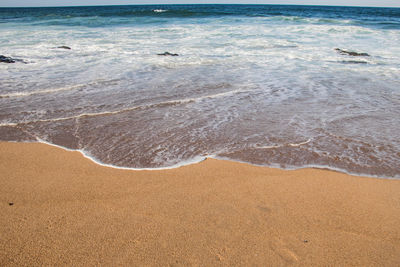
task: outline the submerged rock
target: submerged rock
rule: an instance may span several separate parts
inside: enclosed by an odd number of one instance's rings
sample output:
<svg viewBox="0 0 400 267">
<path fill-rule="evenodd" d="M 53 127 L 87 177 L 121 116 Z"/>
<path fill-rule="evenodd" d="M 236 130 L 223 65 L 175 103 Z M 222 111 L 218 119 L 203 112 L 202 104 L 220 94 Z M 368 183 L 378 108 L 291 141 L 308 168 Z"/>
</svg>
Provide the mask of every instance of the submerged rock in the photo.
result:
<svg viewBox="0 0 400 267">
<path fill-rule="evenodd" d="M 177 54 L 168 52 L 164 52 L 164 53 L 157 54 L 157 55 L 162 56 L 180 56 Z"/>
<path fill-rule="evenodd" d="M 347 64 L 368 64 L 368 62 L 364 61 L 350 60 L 348 61 L 341 61 L 342 63 Z"/>
<path fill-rule="evenodd" d="M 0 62 L 5 63 L 11 63 L 20 62 L 27 63 L 23 61 L 24 60 L 9 57 L 2 55 L 0 55 Z"/>
<path fill-rule="evenodd" d="M 71 50 L 71 47 L 67 46 L 59 46 L 56 48 L 64 49 Z"/>
<path fill-rule="evenodd" d="M 369 54 L 365 53 L 360 53 L 352 51 L 349 51 L 343 50 L 339 48 L 335 48 L 336 51 L 339 51 L 337 52 L 343 55 L 358 56 L 370 56 Z"/>
</svg>

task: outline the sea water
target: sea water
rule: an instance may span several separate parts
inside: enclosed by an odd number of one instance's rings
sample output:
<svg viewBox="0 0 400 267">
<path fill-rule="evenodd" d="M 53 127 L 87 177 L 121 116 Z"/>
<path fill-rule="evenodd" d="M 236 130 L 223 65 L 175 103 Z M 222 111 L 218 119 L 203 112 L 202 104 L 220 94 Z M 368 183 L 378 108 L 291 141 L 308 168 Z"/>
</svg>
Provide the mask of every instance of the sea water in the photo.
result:
<svg viewBox="0 0 400 267">
<path fill-rule="evenodd" d="M 0 8 L 0 54 L 25 61 L 9 64 L 0 62 L 0 141 L 39 141 L 81 151 L 99 163 L 126 168 L 168 168 L 213 157 L 283 168 L 322 167 L 355 174 L 385 177 L 400 178 L 400 9 L 381 8 L 259 5 L 161 5 L 155 6 L 122 6 L 43 8 Z M 352 56 L 336 49 L 365 53 L 370 56 Z M 180 56 L 161 56 L 165 52 L 175 53 Z M 58 46 L 70 46 L 69 50 Z"/>
</svg>

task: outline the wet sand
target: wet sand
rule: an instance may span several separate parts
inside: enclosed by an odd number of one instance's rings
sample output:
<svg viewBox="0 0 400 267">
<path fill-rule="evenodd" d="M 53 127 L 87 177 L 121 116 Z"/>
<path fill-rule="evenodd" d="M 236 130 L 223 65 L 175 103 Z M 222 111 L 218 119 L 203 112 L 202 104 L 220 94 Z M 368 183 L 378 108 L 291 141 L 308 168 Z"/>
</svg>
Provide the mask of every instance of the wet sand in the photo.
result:
<svg viewBox="0 0 400 267">
<path fill-rule="evenodd" d="M 330 171 L 313 169 L 286 171 L 232 162 L 209 159 L 200 163 L 176 169 L 159 171 L 132 171 L 109 168 L 97 165 L 77 152 L 72 152 L 42 144 L 0 143 L 0 266 L 43 265 L 67 265 L 84 266 L 97 265 L 176 266 L 191 265 L 210 266 L 247 265 L 272 266 L 291 265 L 324 266 L 396 266 L 400 265 L 400 180 L 394 180 L 357 177 Z"/>
</svg>

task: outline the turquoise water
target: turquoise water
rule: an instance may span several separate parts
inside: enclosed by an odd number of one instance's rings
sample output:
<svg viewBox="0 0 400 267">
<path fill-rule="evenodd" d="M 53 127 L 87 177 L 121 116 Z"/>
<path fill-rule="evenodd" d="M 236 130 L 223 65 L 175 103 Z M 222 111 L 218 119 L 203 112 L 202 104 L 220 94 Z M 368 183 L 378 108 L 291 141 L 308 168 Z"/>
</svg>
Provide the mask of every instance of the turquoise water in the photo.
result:
<svg viewBox="0 0 400 267">
<path fill-rule="evenodd" d="M 400 178 L 400 9 L 254 5 L 164 5 L 160 6 L 129 6 L 50 8 L 0 8 L 0 54 L 25 61 L 11 64 L 0 63 L 0 140 L 39 141 L 79 150 L 100 163 L 129 168 L 168 168 L 202 160 L 206 157 L 222 158 L 281 168 L 322 167 L 358 174 Z M 366 53 L 370 56 L 353 56 L 336 50 Z M 180 56 L 157 56 L 167 51 Z M 72 49 L 56 48 L 65 45 Z"/>
</svg>

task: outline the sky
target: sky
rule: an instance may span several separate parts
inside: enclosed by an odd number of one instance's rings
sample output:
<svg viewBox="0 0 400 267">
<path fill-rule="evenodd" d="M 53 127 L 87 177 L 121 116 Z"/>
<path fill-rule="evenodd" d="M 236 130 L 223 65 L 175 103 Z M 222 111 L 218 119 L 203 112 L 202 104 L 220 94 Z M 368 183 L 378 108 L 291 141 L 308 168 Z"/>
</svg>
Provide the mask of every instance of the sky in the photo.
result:
<svg viewBox="0 0 400 267">
<path fill-rule="evenodd" d="M 400 0 L 251 0 L 247 1 L 231 0 L 149 0 L 107 0 L 0 0 L 0 7 L 45 6 L 68 6 L 99 5 L 118 5 L 151 4 L 206 4 L 210 3 L 219 4 L 287 4 L 310 5 L 329 5 L 352 6 L 370 6 L 393 7 L 400 7 Z"/>
</svg>

